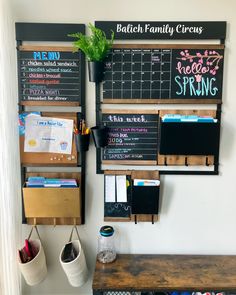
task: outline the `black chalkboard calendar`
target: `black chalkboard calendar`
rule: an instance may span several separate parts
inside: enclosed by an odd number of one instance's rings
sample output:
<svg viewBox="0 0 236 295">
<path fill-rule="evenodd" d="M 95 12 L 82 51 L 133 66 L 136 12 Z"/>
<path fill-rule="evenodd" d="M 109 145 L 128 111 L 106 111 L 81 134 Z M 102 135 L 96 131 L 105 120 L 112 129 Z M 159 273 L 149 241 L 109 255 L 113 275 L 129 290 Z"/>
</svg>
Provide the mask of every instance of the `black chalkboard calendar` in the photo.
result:
<svg viewBox="0 0 236 295">
<path fill-rule="evenodd" d="M 81 53 L 73 53 L 72 49 L 60 47 L 47 47 L 43 48 L 34 46 L 33 48 L 27 47 L 26 48 L 22 47 L 18 54 L 19 62 L 19 92 L 21 104 L 42 104 L 65 105 L 67 104 L 80 105 L 82 96 L 84 91 L 82 81 L 84 73 L 83 68 L 83 64 L 81 58 Z"/>
<path fill-rule="evenodd" d="M 135 164 L 142 164 L 153 165 L 157 164 L 158 134 L 158 125 L 159 115 L 154 111 L 141 111 L 138 113 L 124 110 L 120 110 L 120 112 L 115 113 L 107 110 L 103 110 L 102 119 L 103 124 L 109 127 L 108 145 L 103 150 L 103 163 L 108 164 L 113 162 L 116 164 L 120 163 Z"/>
<path fill-rule="evenodd" d="M 103 85 L 103 98 L 104 102 L 113 103 L 150 103 L 157 102 L 169 103 L 193 100 L 202 103 L 213 103 L 220 102 L 222 98 L 223 63 L 224 53 L 223 45 L 151 45 L 124 44 L 115 46 L 107 57 L 105 64 L 105 71 Z"/>
</svg>

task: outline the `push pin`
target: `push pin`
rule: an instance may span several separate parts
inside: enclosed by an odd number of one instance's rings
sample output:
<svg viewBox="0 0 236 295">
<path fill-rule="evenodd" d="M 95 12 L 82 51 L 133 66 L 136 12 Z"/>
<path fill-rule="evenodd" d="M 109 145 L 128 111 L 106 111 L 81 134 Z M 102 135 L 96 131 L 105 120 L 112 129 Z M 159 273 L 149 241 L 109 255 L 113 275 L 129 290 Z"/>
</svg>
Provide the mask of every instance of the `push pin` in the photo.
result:
<svg viewBox="0 0 236 295">
<path fill-rule="evenodd" d="M 75 156 L 73 154 L 71 158 L 73 161 L 75 158 Z"/>
<path fill-rule="evenodd" d="M 71 161 L 73 159 L 70 157 L 71 156 L 67 157 L 67 160 Z"/>
</svg>

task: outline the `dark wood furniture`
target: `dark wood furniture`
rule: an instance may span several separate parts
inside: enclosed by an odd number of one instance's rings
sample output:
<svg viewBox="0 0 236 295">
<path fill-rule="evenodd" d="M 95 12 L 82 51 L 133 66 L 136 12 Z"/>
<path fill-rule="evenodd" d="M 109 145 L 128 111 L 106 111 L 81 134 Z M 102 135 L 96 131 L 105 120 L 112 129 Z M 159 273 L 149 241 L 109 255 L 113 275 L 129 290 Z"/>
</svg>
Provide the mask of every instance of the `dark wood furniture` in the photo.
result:
<svg viewBox="0 0 236 295">
<path fill-rule="evenodd" d="M 93 294 L 98 295 L 108 291 L 150 292 L 185 291 L 236 291 L 236 256 L 214 255 L 151 255 L 126 254 L 119 254 L 115 262 L 108 264 L 104 264 L 97 262 L 93 282 Z"/>
</svg>

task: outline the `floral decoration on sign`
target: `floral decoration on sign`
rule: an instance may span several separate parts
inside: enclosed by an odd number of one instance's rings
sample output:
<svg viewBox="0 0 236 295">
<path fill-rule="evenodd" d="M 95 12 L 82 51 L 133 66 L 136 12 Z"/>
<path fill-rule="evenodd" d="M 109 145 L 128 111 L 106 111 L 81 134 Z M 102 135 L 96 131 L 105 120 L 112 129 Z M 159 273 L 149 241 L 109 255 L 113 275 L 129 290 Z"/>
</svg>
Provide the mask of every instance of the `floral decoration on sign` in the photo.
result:
<svg viewBox="0 0 236 295">
<path fill-rule="evenodd" d="M 187 51 L 187 49 L 180 52 L 181 57 L 176 59 L 184 61 L 189 61 L 189 63 L 195 62 L 203 65 L 203 64 L 205 60 L 205 63 L 208 68 L 209 73 L 213 75 L 213 76 L 216 75 L 216 74 L 219 69 L 219 62 L 223 59 L 223 55 L 220 55 L 217 51 L 213 50 L 205 50 L 203 54 L 197 51 L 195 55 L 190 54 L 188 49 Z M 200 77 L 195 77 L 198 82 L 200 79 Z"/>
</svg>

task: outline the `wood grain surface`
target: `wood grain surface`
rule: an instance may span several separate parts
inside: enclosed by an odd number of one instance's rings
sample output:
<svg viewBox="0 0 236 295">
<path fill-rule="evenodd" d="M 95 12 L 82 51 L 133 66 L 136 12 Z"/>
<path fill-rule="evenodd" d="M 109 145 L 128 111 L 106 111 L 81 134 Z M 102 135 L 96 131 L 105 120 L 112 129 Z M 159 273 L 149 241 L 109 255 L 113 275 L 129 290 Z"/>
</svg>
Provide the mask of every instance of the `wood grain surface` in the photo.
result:
<svg viewBox="0 0 236 295">
<path fill-rule="evenodd" d="M 93 291 L 117 290 L 138 291 L 172 291 L 176 290 L 195 291 L 236 291 L 236 256 L 194 255 L 155 255 L 119 254 L 115 262 L 108 264 L 104 264 L 97 262 L 93 282 Z"/>
</svg>

